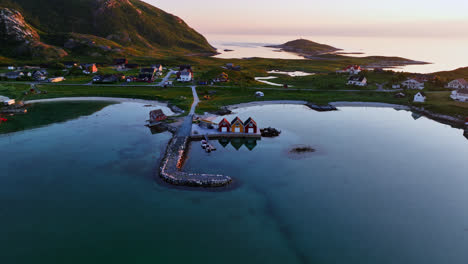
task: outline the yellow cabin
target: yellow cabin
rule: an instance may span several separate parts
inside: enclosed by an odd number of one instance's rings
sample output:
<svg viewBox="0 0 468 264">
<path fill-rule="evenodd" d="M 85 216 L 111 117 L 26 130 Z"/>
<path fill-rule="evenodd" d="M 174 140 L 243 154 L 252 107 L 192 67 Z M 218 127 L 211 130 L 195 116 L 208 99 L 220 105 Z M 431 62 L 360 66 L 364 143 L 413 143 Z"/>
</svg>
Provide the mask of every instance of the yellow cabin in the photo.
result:
<svg viewBox="0 0 468 264">
<path fill-rule="evenodd" d="M 239 117 L 236 117 L 231 123 L 231 132 L 236 133 L 244 133 L 245 127 L 244 129 L 244 125 L 242 121 Z"/>
</svg>

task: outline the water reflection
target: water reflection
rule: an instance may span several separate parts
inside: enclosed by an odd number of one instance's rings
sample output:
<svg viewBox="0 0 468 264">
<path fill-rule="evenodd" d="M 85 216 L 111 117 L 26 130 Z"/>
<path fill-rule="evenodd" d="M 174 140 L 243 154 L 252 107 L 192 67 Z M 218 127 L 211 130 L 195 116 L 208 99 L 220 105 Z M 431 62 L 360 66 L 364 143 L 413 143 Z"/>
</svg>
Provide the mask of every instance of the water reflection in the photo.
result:
<svg viewBox="0 0 468 264">
<path fill-rule="evenodd" d="M 227 148 L 229 144 L 232 145 L 238 152 L 245 144 L 245 146 L 248 150 L 252 151 L 256 148 L 258 139 L 250 138 L 231 138 L 233 139 L 227 138 L 222 138 L 218 140 L 219 144 L 224 148 Z"/>
</svg>

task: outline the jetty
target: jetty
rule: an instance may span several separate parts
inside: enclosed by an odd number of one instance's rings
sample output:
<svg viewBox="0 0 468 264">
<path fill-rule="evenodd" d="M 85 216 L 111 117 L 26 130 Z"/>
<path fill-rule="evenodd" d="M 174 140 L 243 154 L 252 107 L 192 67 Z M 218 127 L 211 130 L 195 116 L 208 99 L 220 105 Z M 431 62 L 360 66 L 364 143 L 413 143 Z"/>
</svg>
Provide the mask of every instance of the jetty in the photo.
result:
<svg viewBox="0 0 468 264">
<path fill-rule="evenodd" d="M 196 187 L 222 187 L 232 183 L 232 178 L 228 176 L 222 175 L 209 174 L 185 172 L 183 168 L 188 152 L 191 140 L 191 131 L 193 118 L 195 113 L 195 109 L 199 101 L 195 87 L 192 87 L 192 89 L 194 100 L 190 113 L 185 119 L 183 124 L 174 135 L 167 147 L 164 158 L 162 160 L 160 167 L 160 177 L 167 182 L 174 185 Z M 201 139 L 204 139 L 203 135 L 201 135 Z"/>
</svg>

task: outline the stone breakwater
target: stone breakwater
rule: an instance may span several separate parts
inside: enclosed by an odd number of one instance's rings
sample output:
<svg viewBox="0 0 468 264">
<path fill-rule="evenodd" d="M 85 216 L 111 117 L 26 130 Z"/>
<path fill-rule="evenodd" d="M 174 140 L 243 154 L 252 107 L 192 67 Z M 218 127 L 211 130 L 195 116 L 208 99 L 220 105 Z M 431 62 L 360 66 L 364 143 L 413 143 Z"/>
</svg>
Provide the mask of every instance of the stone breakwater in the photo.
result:
<svg viewBox="0 0 468 264">
<path fill-rule="evenodd" d="M 189 137 L 180 137 L 174 136 L 169 143 L 166 152 L 164 159 L 162 161 L 160 168 L 160 177 L 170 184 L 181 186 L 204 187 L 222 187 L 232 183 L 232 178 L 228 176 L 220 175 L 204 174 L 183 172 L 182 170 L 188 149 L 189 143 L 190 142 Z"/>
</svg>

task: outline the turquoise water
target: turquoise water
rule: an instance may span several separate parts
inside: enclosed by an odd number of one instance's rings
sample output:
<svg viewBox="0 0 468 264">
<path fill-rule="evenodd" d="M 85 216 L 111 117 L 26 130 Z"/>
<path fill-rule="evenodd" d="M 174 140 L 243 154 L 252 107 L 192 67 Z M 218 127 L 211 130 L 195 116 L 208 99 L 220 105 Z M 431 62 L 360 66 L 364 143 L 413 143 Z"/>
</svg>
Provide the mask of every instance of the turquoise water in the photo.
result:
<svg viewBox="0 0 468 264">
<path fill-rule="evenodd" d="M 244 144 L 238 151 L 230 144 L 211 154 L 205 154 L 195 142 L 186 165 L 187 170 L 228 174 L 236 179 L 236 188 L 221 193 L 171 188 L 154 180 L 159 160 L 171 135 L 167 133 L 152 135 L 143 124 L 150 110 L 139 104 L 125 104 L 110 106 L 92 116 L 46 127 L 0 137 L 0 254 L 2 263 L 387 263 L 466 263 L 468 259 L 468 191 L 468 142 L 461 131 L 423 118 L 414 120 L 409 112 L 374 108 L 343 108 L 340 112 L 318 113 L 301 106 L 281 105 L 246 108 L 238 111 L 241 118 L 254 117 L 261 127 L 273 126 L 283 131 L 281 138 L 263 139 L 250 151 Z M 289 157 L 288 148 L 297 144 L 309 144 L 318 151 L 301 159 Z"/>
</svg>

